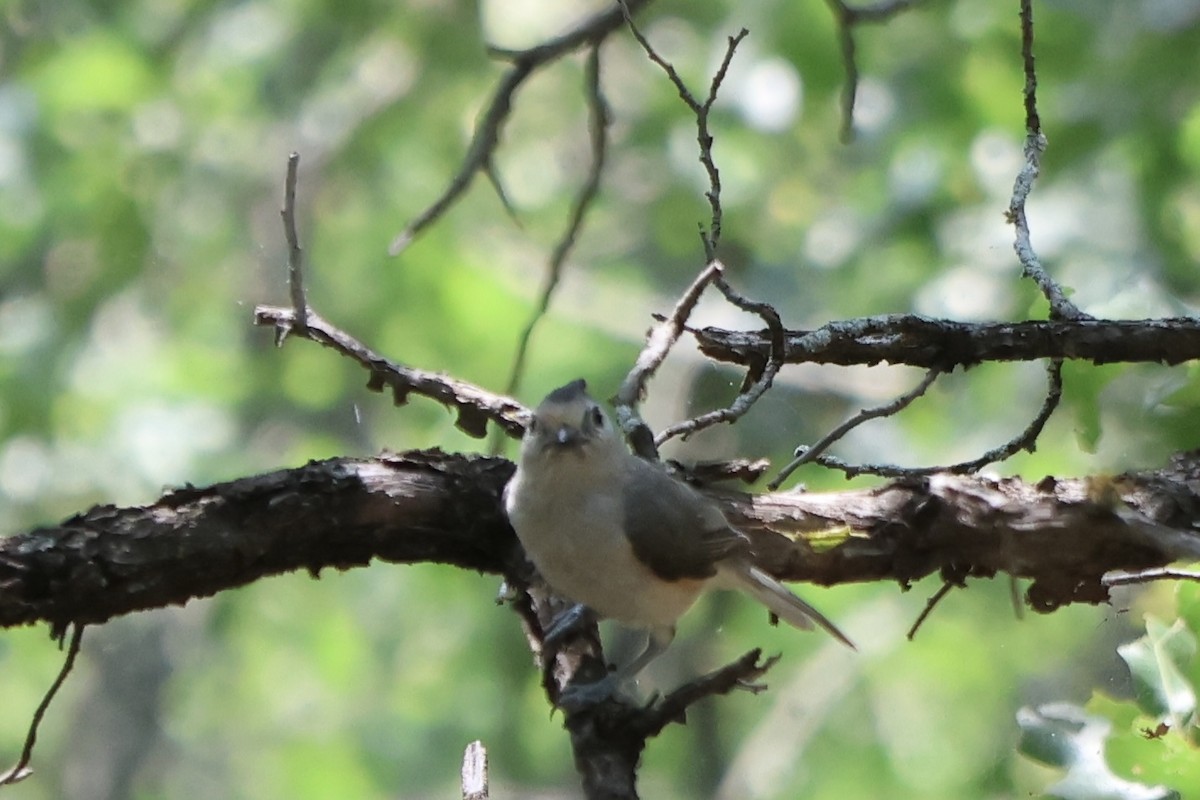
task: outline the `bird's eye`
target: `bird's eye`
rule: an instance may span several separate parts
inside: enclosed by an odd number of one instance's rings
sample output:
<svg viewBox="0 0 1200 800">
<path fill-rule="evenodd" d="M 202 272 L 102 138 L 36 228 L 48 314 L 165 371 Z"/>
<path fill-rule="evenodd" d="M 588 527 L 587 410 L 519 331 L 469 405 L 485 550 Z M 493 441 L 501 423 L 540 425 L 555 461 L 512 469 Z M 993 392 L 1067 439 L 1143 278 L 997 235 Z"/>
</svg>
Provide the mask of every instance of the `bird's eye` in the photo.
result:
<svg viewBox="0 0 1200 800">
<path fill-rule="evenodd" d="M 599 429 L 603 429 L 605 425 L 605 415 L 599 406 L 593 406 L 590 411 L 590 421 L 593 426 Z"/>
</svg>

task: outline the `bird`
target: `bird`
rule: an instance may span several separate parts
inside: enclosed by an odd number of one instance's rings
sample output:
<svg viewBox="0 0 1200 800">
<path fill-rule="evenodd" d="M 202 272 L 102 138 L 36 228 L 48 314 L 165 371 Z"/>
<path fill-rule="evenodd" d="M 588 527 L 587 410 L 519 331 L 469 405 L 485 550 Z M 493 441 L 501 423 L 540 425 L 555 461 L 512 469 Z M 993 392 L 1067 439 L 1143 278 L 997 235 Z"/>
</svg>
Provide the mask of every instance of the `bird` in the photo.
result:
<svg viewBox="0 0 1200 800">
<path fill-rule="evenodd" d="M 534 411 L 523 436 L 516 470 L 504 490 L 505 513 L 530 560 L 552 591 L 618 624 L 648 632 L 647 644 L 639 655 L 600 681 L 593 695 L 606 696 L 630 681 L 672 643 L 677 621 L 708 589 L 738 589 L 767 607 L 773 614 L 796 628 L 808 630 L 818 625 L 853 650 L 853 642 L 828 619 L 757 565 L 749 537 L 732 526 L 716 503 L 696 489 L 672 476 L 660 465 L 631 454 L 600 404 L 588 395 L 586 382 L 580 378 L 550 392 Z M 559 619 L 549 629 L 559 632 L 568 622 Z"/>
</svg>

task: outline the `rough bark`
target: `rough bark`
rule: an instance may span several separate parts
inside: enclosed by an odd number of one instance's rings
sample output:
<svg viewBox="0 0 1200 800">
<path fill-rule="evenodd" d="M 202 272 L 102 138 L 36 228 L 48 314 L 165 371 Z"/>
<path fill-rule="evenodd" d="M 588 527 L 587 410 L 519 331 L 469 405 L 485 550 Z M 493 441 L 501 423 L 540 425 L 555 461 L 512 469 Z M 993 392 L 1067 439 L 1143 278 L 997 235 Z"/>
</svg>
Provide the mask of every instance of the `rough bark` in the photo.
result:
<svg viewBox="0 0 1200 800">
<path fill-rule="evenodd" d="M 169 492 L 152 505 L 126 508 L 100 505 L 58 524 L 0 539 L 0 627 L 45 621 L 60 629 L 69 622 L 98 623 L 133 611 L 182 603 L 285 571 L 365 566 L 373 559 L 402 563 L 439 562 L 490 573 L 521 576 L 524 562 L 501 508 L 500 494 L 513 466 L 501 459 L 423 451 L 361 459 L 334 459 L 203 488 L 188 487 Z M 1035 485 L 1018 479 L 942 475 L 841 492 L 754 494 L 714 491 L 735 523 L 749 531 L 768 569 L 783 579 L 825 584 L 888 579 L 907 584 L 935 571 L 954 581 L 1004 572 L 1034 581 L 1028 593 L 1035 608 L 1048 610 L 1069 602 L 1103 602 L 1108 594 L 1101 577 L 1114 570 L 1134 571 L 1200 556 L 1200 458 L 1186 452 L 1163 470 L 1092 479 L 1044 479 Z"/>
</svg>

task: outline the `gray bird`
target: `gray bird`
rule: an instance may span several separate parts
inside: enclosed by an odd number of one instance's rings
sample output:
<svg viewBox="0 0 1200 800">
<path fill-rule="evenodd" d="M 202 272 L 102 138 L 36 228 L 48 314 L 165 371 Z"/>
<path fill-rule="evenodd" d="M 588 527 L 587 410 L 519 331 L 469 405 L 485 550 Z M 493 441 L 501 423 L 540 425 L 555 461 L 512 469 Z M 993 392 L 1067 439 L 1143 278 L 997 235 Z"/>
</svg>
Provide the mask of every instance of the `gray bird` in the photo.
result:
<svg viewBox="0 0 1200 800">
<path fill-rule="evenodd" d="M 619 623 L 650 632 L 643 652 L 596 687 L 603 696 L 633 677 L 672 642 L 677 619 L 690 608 L 701 593 L 710 588 L 737 589 L 753 597 L 781 619 L 798 628 L 813 629 L 813 622 L 853 649 L 853 643 L 824 616 L 756 565 L 748 538 L 732 527 L 714 502 L 660 467 L 629 453 L 601 406 L 586 393 L 586 381 L 579 379 L 553 391 L 538 406 L 522 440 L 517 470 L 505 490 L 505 511 L 525 551 L 549 586 L 557 593 Z"/>
</svg>

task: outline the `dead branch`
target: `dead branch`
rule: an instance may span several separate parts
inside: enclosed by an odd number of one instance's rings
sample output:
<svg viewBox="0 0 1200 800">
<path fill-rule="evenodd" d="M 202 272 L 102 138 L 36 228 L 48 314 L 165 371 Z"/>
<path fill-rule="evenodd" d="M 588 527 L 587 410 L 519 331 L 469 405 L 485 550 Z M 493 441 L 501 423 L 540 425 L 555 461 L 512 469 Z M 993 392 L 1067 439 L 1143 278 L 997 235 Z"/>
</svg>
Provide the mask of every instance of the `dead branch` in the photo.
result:
<svg viewBox="0 0 1200 800">
<path fill-rule="evenodd" d="M 1095 319 L 970 323 L 905 314 L 894 314 L 831 322 L 813 330 L 787 330 L 784 362 L 842 365 L 875 365 L 883 362 L 949 371 L 959 365 L 967 367 L 990 361 L 1028 361 L 1046 359 L 1086 360 L 1096 364 L 1145 362 L 1173 365 L 1200 357 L 1200 319 L 1188 317 L 1135 320 L 1101 320 Z M 771 350 L 769 331 L 733 331 L 710 327 L 690 330 L 703 353 L 714 360 L 750 366 L 767 363 Z"/>
<path fill-rule="evenodd" d="M 93 624 L 135 611 L 180 604 L 281 572 L 364 566 L 374 559 L 396 563 L 439 562 L 525 581 L 525 563 L 501 509 L 500 493 L 513 467 L 504 459 L 421 451 L 359 459 L 334 459 L 203 488 L 189 487 L 169 492 L 152 505 L 124 508 L 100 505 L 61 523 L 0 539 L 0 628 L 46 621 L 60 631 L 72 623 Z M 783 579 L 823 585 L 891 579 L 906 584 L 938 571 L 944 578 L 990 577 L 1000 572 L 1034 581 L 1027 595 L 1034 608 L 1045 611 L 1072 602 L 1102 603 L 1108 598 L 1107 572 L 1139 572 L 1200 554 L 1200 451 L 1177 455 L 1165 469 L 1100 479 L 1044 479 L 1039 482 L 941 474 L 841 492 L 760 494 L 712 491 L 735 524 L 749 533 L 768 570 Z M 826 547 L 833 538 L 839 545 L 818 552 L 808 542 L 819 538 Z"/>
</svg>

